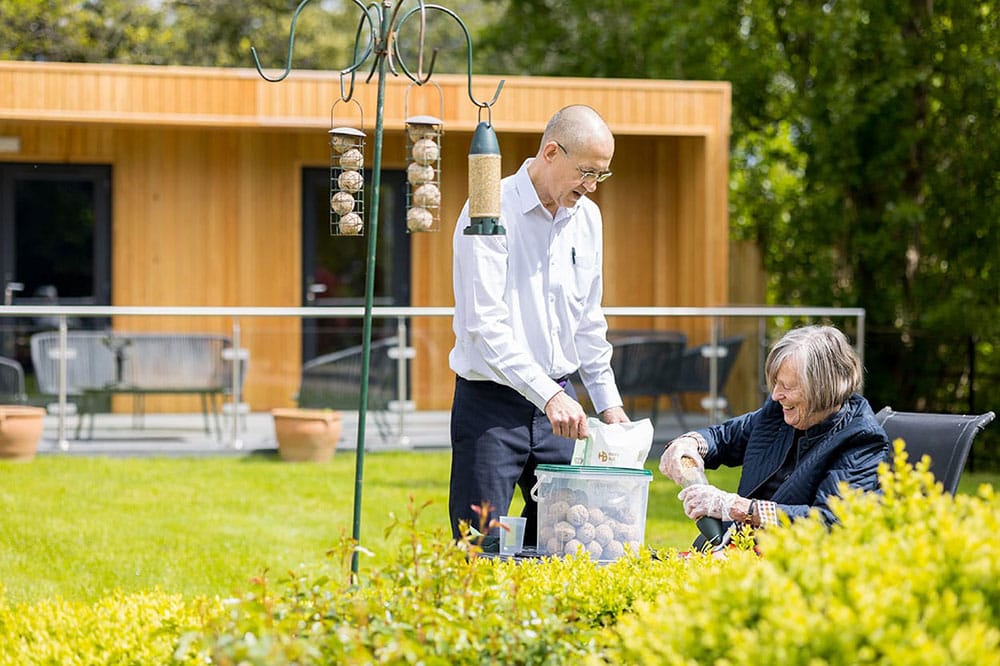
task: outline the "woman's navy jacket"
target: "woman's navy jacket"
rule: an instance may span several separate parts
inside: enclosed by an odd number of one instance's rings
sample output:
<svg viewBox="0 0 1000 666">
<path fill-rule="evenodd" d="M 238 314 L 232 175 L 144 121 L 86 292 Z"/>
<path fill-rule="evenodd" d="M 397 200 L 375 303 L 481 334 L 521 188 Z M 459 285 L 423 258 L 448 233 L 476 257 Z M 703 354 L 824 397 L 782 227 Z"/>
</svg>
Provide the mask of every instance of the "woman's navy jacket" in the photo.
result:
<svg viewBox="0 0 1000 666">
<path fill-rule="evenodd" d="M 722 465 L 734 467 L 743 465 L 738 494 L 744 497 L 775 501 L 778 509 L 793 519 L 807 515 L 811 508 L 819 509 L 828 523 L 836 521 L 828 505 L 828 497 L 838 495 L 838 484 L 843 481 L 854 487 L 867 491 L 878 490 L 877 468 L 880 462 L 889 460 L 890 449 L 887 435 L 877 421 L 867 399 L 855 393 L 838 412 L 802 433 L 798 461 L 790 475 L 768 498 L 759 494 L 761 487 L 782 465 L 794 442 L 794 429 L 784 422 L 781 405 L 769 398 L 760 409 L 698 431 L 706 438 L 709 447 L 705 460 L 706 469 L 715 469 Z"/>
</svg>

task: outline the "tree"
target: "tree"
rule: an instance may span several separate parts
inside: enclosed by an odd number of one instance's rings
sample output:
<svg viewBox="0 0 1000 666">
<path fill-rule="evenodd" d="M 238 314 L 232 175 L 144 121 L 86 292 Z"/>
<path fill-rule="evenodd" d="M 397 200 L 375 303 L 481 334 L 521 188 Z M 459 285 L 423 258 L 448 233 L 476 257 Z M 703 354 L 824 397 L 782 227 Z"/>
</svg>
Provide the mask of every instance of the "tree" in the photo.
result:
<svg viewBox="0 0 1000 666">
<path fill-rule="evenodd" d="M 731 215 L 733 236 L 756 239 L 764 250 L 771 302 L 783 304 L 861 306 L 868 312 L 867 393 L 874 403 L 914 409 L 963 411 L 1000 403 L 1000 387 L 995 380 L 973 397 L 969 373 L 1000 375 L 1000 187 L 1000 114 L 998 108 L 1000 16 L 991 2 L 923 0 L 796 2 L 792 0 L 694 0 L 669 4 L 632 0 L 568 3 L 551 0 L 513 1 L 487 38 L 481 61 L 511 73 L 662 78 L 723 79 L 733 82 L 733 110 Z"/>
<path fill-rule="evenodd" d="M 47 60 L 69 62 L 130 62 L 142 64 L 160 64 L 169 34 L 164 29 L 161 18 L 149 5 L 125 0 L 0 0 L 0 52 L 0 57 L 18 60 Z"/>
</svg>

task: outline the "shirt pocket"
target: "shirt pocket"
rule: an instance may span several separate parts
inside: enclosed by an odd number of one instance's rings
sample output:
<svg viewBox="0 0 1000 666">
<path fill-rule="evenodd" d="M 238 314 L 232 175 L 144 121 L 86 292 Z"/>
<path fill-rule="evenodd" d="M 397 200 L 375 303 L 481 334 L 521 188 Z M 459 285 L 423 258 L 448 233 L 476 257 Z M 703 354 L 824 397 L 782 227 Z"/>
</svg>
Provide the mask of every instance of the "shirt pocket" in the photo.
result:
<svg viewBox="0 0 1000 666">
<path fill-rule="evenodd" d="M 572 283 L 569 290 L 572 295 L 572 306 L 576 315 L 580 315 L 585 306 L 599 276 L 600 266 L 599 256 L 595 253 L 577 251 L 572 267 Z"/>
</svg>

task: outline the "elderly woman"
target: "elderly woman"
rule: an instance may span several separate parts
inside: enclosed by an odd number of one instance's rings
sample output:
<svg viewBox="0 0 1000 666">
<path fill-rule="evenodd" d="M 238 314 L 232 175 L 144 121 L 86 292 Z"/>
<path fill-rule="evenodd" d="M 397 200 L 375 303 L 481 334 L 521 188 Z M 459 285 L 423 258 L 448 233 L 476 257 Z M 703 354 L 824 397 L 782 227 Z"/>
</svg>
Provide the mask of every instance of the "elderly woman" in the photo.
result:
<svg viewBox="0 0 1000 666">
<path fill-rule="evenodd" d="M 760 409 L 716 425 L 682 435 L 668 444 L 660 460 L 660 472 L 679 483 L 691 466 L 714 469 L 722 465 L 743 467 L 737 493 L 730 493 L 710 485 L 690 485 L 679 493 L 687 516 L 695 520 L 707 516 L 759 527 L 777 524 L 779 511 L 792 519 L 804 516 L 816 508 L 828 523 L 835 520 L 828 503 L 828 497 L 837 495 L 839 482 L 867 491 L 878 490 L 877 466 L 889 456 L 888 436 L 876 420 L 869 403 L 857 392 L 863 379 L 860 359 L 842 332 L 830 326 L 809 326 L 790 331 L 774 345 L 766 360 L 765 370 L 770 396 Z"/>
</svg>

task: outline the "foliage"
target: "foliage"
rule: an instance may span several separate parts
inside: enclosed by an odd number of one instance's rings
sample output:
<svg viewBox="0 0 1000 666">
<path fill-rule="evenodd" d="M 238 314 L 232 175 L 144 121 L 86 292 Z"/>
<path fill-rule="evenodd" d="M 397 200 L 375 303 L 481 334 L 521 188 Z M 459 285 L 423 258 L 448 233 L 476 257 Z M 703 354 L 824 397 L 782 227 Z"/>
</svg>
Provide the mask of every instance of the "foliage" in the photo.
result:
<svg viewBox="0 0 1000 666">
<path fill-rule="evenodd" d="M 249 3 L 239 0 L 144 0 L 0 0 L 0 58 L 73 62 L 179 65 L 222 67 L 254 67 L 250 46 L 256 48 L 262 67 L 272 76 L 282 71 L 287 64 L 291 21 L 301 0 L 265 0 Z M 349 0 L 313 0 L 298 14 L 292 63 L 295 69 L 344 70 L 355 62 L 354 40 L 360 29 L 361 55 L 372 31 L 361 9 L 380 5 Z M 436 48 L 435 72 L 468 72 L 468 42 L 459 25 L 443 11 L 427 11 L 425 21 L 425 51 L 422 72 L 427 72 Z M 407 68 L 416 75 L 418 69 L 417 45 L 420 29 L 420 14 L 415 12 L 405 22 L 398 36 Z M 462 18 L 473 34 L 497 13 L 475 1 L 449 3 L 448 8 Z M 401 9 L 404 13 L 419 6 L 410 2 Z M 361 77 L 368 75 L 368 64 L 358 71 Z"/>
<path fill-rule="evenodd" d="M 169 46 L 169 36 L 162 28 L 162 20 L 150 5 L 126 0 L 0 0 L 0 45 L 0 58 L 20 60 L 46 60 L 70 62 L 126 62 L 140 64 L 158 64 L 163 62 L 161 53 Z"/>
<path fill-rule="evenodd" d="M 799 520 L 788 528 L 759 535 L 763 559 L 740 570 L 726 567 L 692 570 L 689 583 L 650 602 L 636 603 L 636 613 L 624 616 L 612 631 L 622 640 L 617 663 L 706 664 L 814 663 L 835 664 L 992 664 L 1000 644 L 1000 567 L 996 555 L 996 534 L 1000 524 L 997 499 L 991 487 L 984 486 L 977 497 L 944 496 L 927 471 L 926 459 L 914 469 L 897 457 L 897 474 L 881 471 L 884 498 L 849 491 L 834 506 L 841 523 L 828 531 L 819 520 Z"/>
<path fill-rule="evenodd" d="M 1000 45 L 1000 10 L 984 0 L 795 3 L 788 0 L 689 0 L 669 4 L 640 0 L 592 0 L 581 4 L 546 0 L 466 0 L 446 4 L 467 21 L 476 45 L 473 71 L 505 74 L 729 80 L 733 85 L 731 215 L 733 236 L 758 241 L 764 252 L 770 302 L 785 305 L 863 306 L 867 311 L 867 394 L 873 405 L 925 411 L 984 411 L 1000 403 L 1000 182 L 995 165 L 1000 161 Z M 0 0 L 0 58 L 250 67 L 252 43 L 269 73 L 282 70 L 288 55 L 288 29 L 297 0 L 213 0 L 195 3 L 188 0 Z M 361 16 L 357 0 L 316 0 L 299 14 L 293 63 L 296 68 L 343 69 L 353 61 L 352 41 Z M 435 71 L 465 72 L 468 54 L 464 34 L 444 12 L 430 11 L 426 20 L 427 44 L 439 49 Z M 414 14 L 398 36 L 409 68 L 415 71 L 419 14 Z M 431 53 L 424 51 L 423 71 L 430 67 Z M 982 443 L 1000 439 L 988 430 Z"/>
<path fill-rule="evenodd" d="M 344 536 L 321 562 L 296 565 L 291 571 L 257 576 L 246 591 L 228 599 L 183 599 L 163 592 L 115 593 L 91 603 L 54 599 L 13 606 L 0 594 L 0 664 L 170 663 L 267 664 L 375 663 L 474 664 L 664 663 L 991 664 L 1000 648 L 1000 567 L 995 536 L 1000 526 L 1000 501 L 988 485 L 973 495 L 950 497 L 932 480 L 928 458 L 911 467 L 898 440 L 894 472 L 884 465 L 880 471 L 882 495 L 843 490 L 843 497 L 831 504 L 841 522 L 829 529 L 818 515 L 756 534 L 760 557 L 746 534 L 723 557 L 697 553 L 683 558 L 675 549 L 641 553 L 604 566 L 579 558 L 502 562 L 483 557 L 474 541 L 453 542 L 442 528 L 427 533 L 418 517 L 433 504 L 410 499 L 405 515 L 391 515 L 386 534 L 393 545 L 385 562 L 353 576 L 349 565 L 357 544 Z"/>
<path fill-rule="evenodd" d="M 264 577 L 205 633 L 186 635 L 180 652 L 186 659 L 196 655 L 223 663 L 268 664 L 307 663 L 544 664 L 576 663 L 604 648 L 601 628 L 629 611 L 634 601 L 682 584 L 692 564 L 677 557 L 654 564 L 648 552 L 601 567 L 586 558 L 501 563 L 483 556 L 471 540 L 456 544 L 441 531 L 429 538 L 415 528 L 421 508 L 411 501 L 406 519 L 394 519 L 388 530 L 401 532 L 401 544 L 392 563 L 355 582 L 348 570 L 353 544 L 346 540 L 331 552 L 331 560 L 315 569 L 290 573 L 274 585 Z"/>
<path fill-rule="evenodd" d="M 32 664 L 57 664 L 64 666 L 99 664 L 164 664 L 171 660 L 179 635 L 185 630 L 200 623 L 201 606 L 184 599 L 179 595 L 168 594 L 158 590 L 131 594 L 115 593 L 92 604 L 55 598 L 31 604 L 9 604 L 0 585 L 0 666 L 28 666 Z M 212 607 L 206 603 L 205 611 Z"/>
<path fill-rule="evenodd" d="M 1000 564 L 996 557 L 995 533 L 1000 526 L 998 502 L 991 487 L 983 486 L 977 496 L 950 498 L 932 478 L 928 458 L 911 467 L 898 440 L 894 473 L 885 464 L 880 471 L 883 496 L 846 490 L 832 506 L 841 523 L 829 529 L 819 515 L 757 535 L 763 558 L 756 555 L 748 538 L 721 558 L 702 554 L 684 559 L 672 550 L 653 558 L 648 550 L 605 567 L 577 559 L 500 563 L 474 556 L 475 546 L 455 547 L 440 535 L 429 540 L 414 527 L 419 509 L 411 504 L 408 518 L 394 521 L 389 529 L 403 532 L 397 560 L 360 581 L 349 576 L 350 543 L 342 543 L 331 564 L 315 572 L 291 574 L 274 588 L 263 579 L 205 634 L 189 634 L 181 654 L 249 664 L 414 662 L 419 663 L 654 663 L 677 664 L 712 663 L 922 663 L 991 664 L 1000 645 Z"/>
</svg>

